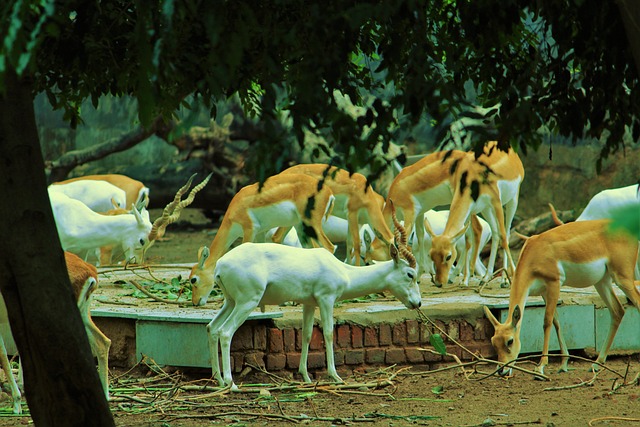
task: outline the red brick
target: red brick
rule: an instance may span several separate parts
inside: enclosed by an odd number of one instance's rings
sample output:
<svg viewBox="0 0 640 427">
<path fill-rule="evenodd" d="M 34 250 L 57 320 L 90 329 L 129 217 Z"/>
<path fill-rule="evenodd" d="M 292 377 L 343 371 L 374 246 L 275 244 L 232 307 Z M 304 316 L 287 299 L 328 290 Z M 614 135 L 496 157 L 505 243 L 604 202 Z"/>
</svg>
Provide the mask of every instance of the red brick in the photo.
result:
<svg viewBox="0 0 640 427">
<path fill-rule="evenodd" d="M 308 356 L 308 362 L 307 367 L 310 369 L 317 369 L 326 367 L 326 358 L 324 352 L 310 352 Z"/>
<path fill-rule="evenodd" d="M 450 321 L 446 330 L 449 337 L 454 340 L 459 340 L 460 334 L 459 325 L 458 321 Z"/>
<path fill-rule="evenodd" d="M 310 344 L 309 343 L 310 350 L 319 350 L 324 348 L 324 339 L 323 334 L 320 328 L 316 327 L 314 327 L 312 333 Z"/>
<path fill-rule="evenodd" d="M 365 327 L 364 332 L 364 346 L 367 347 L 377 347 L 379 344 L 378 337 L 378 333 L 376 329 L 372 327 Z"/>
<path fill-rule="evenodd" d="M 365 359 L 367 364 L 383 364 L 385 361 L 385 355 L 386 353 L 384 349 L 378 348 L 367 348 L 365 351 Z"/>
<path fill-rule="evenodd" d="M 424 361 L 430 363 L 436 362 L 440 362 L 443 360 L 443 356 L 438 353 L 434 353 L 430 351 L 424 351 L 423 354 Z"/>
<path fill-rule="evenodd" d="M 412 348 L 405 348 L 405 353 L 407 361 L 407 362 L 412 363 L 421 363 L 425 360 L 424 359 L 423 351 L 418 350 L 418 349 L 414 347 Z"/>
<path fill-rule="evenodd" d="M 391 325 L 384 323 L 379 325 L 379 344 L 382 346 L 386 346 L 391 345 L 392 341 Z"/>
<path fill-rule="evenodd" d="M 269 353 L 279 353 L 283 352 L 284 348 L 283 337 L 283 333 L 281 329 L 275 328 L 269 328 L 267 331 L 268 349 Z"/>
<path fill-rule="evenodd" d="M 350 365 L 360 364 L 364 363 L 364 350 L 360 349 L 361 350 L 351 350 L 346 352 L 345 355 L 345 364 Z"/>
<path fill-rule="evenodd" d="M 406 358 L 405 353 L 403 348 L 391 348 L 386 350 L 385 359 L 385 363 L 390 365 L 395 364 L 402 364 L 406 362 Z"/>
<path fill-rule="evenodd" d="M 496 353 L 490 342 L 473 342 L 471 343 L 465 343 L 466 348 L 473 353 L 473 354 L 469 354 L 467 351 L 463 351 L 462 356 L 462 360 L 471 360 L 475 357 L 472 356 L 475 354 L 479 354 L 486 358 L 494 357 Z"/>
<path fill-rule="evenodd" d="M 301 351 L 302 345 L 302 335 L 303 337 L 302 329 L 296 329 L 295 332 L 295 347 L 297 351 Z"/>
<path fill-rule="evenodd" d="M 294 329 L 289 328 L 282 330 L 283 340 L 283 350 L 287 353 L 295 351 L 296 334 Z"/>
<path fill-rule="evenodd" d="M 257 367 L 261 368 L 265 368 L 265 352 L 253 351 L 245 354 L 244 359 L 244 364 L 248 364 Z"/>
<path fill-rule="evenodd" d="M 393 344 L 397 346 L 405 346 L 407 343 L 407 332 L 406 334 L 407 329 L 405 323 L 398 323 L 393 326 L 392 335 L 393 339 L 392 340 Z"/>
<path fill-rule="evenodd" d="M 253 333 L 252 328 L 249 324 L 245 324 L 239 328 L 234 335 L 232 339 L 231 347 L 231 351 L 248 350 L 253 349 Z"/>
<path fill-rule="evenodd" d="M 258 324 L 254 326 L 253 331 L 254 343 L 254 349 L 263 351 L 267 349 L 267 329 L 265 325 Z"/>
<path fill-rule="evenodd" d="M 244 364 L 244 353 L 232 353 L 231 358 L 232 372 L 237 373 L 241 372 L 243 368 Z"/>
<path fill-rule="evenodd" d="M 411 343 L 414 344 L 418 342 L 419 342 L 419 325 L 418 321 L 414 320 L 408 320 L 404 323 L 406 323 L 407 343 Z"/>
<path fill-rule="evenodd" d="M 459 330 L 460 337 L 460 341 L 464 343 L 465 342 L 470 342 L 474 340 L 474 327 L 466 321 L 462 320 L 461 322 L 460 320 L 460 332 Z"/>
<path fill-rule="evenodd" d="M 447 346 L 447 353 L 455 355 L 460 359 L 462 358 L 462 353 L 464 352 L 459 346 L 455 345 L 451 345 Z M 449 356 L 444 356 L 443 360 L 447 362 L 452 362 L 456 360 Z"/>
<path fill-rule="evenodd" d="M 297 370 L 299 368 L 300 362 L 300 357 L 301 357 L 300 353 L 287 353 L 286 356 L 286 365 L 288 369 L 293 369 Z"/>
<path fill-rule="evenodd" d="M 431 325 L 429 325 L 425 323 L 420 323 L 419 328 L 419 335 L 420 333 L 419 342 L 422 344 L 426 344 L 430 343 L 430 337 L 432 328 Z"/>
<path fill-rule="evenodd" d="M 435 323 L 437 327 L 434 326 L 432 329 L 432 333 L 436 334 L 440 334 L 444 340 L 447 340 L 447 338 L 442 331 L 447 331 L 447 324 L 440 320 L 436 320 Z"/>
<path fill-rule="evenodd" d="M 351 338 L 349 325 L 345 324 L 343 325 L 339 325 L 336 329 L 336 339 L 335 337 L 336 346 L 340 348 L 347 348 L 350 346 L 350 342 Z"/>
<path fill-rule="evenodd" d="M 363 346 L 363 332 L 362 327 L 356 325 L 352 325 L 351 327 L 351 331 L 352 347 L 355 348 L 362 348 Z"/>
<path fill-rule="evenodd" d="M 287 359 L 285 353 L 278 353 L 276 354 L 267 354 L 266 359 L 266 369 L 270 371 L 277 371 L 282 370 L 286 367 L 286 363 Z"/>
</svg>

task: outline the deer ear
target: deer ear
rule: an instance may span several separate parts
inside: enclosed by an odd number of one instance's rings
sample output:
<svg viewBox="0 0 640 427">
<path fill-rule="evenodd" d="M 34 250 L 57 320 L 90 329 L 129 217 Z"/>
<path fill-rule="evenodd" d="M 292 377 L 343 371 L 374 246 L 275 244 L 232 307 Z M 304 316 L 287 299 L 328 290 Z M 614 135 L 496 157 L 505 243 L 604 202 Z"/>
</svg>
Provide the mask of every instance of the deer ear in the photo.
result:
<svg viewBox="0 0 640 427">
<path fill-rule="evenodd" d="M 495 329 L 500 323 L 493 314 L 487 306 L 483 306 L 484 311 L 487 318 L 494 327 Z"/>
<path fill-rule="evenodd" d="M 521 319 L 521 310 L 519 306 L 520 305 L 516 305 L 513 312 L 512 319 L 512 327 L 515 328 L 517 327 Z"/>
<path fill-rule="evenodd" d="M 425 214 L 424 219 L 424 228 L 431 238 L 435 237 L 435 234 L 431 226 L 429 221 Z M 415 233 L 415 231 L 413 231 L 412 234 Z"/>
<path fill-rule="evenodd" d="M 199 249 L 198 254 L 198 264 L 199 268 L 203 268 L 205 262 L 209 256 L 210 254 L 209 248 L 205 246 L 204 246 Z"/>
<path fill-rule="evenodd" d="M 397 248 L 395 244 L 391 244 L 389 247 L 389 252 L 392 259 L 395 263 L 397 263 L 399 258 L 399 253 Z"/>
</svg>

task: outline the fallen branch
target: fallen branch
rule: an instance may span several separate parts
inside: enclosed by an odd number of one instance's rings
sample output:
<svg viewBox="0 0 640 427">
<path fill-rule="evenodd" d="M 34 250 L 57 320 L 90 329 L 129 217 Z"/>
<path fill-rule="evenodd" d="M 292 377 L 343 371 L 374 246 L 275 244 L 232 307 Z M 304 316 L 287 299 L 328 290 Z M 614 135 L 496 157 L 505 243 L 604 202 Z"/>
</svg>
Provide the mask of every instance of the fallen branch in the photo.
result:
<svg viewBox="0 0 640 427">
<path fill-rule="evenodd" d="M 499 421 L 495 421 L 491 418 L 487 418 L 486 420 L 481 423 L 477 424 L 467 425 L 461 425 L 458 427 L 487 427 L 501 425 L 521 425 L 538 424 L 542 424 L 542 420 L 540 419 L 535 420 L 531 421 L 505 421 L 503 422 Z"/>
<path fill-rule="evenodd" d="M 601 417 L 595 418 L 591 420 L 588 422 L 588 426 L 593 426 L 593 423 L 603 421 L 610 421 L 614 420 L 619 421 L 640 422 L 640 418 L 632 418 L 613 416 L 608 416 L 604 417 Z"/>
</svg>

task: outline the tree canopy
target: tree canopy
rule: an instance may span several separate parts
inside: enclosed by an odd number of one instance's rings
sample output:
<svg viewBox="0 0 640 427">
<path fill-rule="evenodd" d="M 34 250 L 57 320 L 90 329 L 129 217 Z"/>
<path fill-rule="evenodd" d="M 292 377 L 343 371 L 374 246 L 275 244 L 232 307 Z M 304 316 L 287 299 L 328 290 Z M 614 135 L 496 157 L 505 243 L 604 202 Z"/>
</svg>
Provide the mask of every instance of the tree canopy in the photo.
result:
<svg viewBox="0 0 640 427">
<path fill-rule="evenodd" d="M 34 90 L 46 92 L 53 107 L 64 109 L 72 126 L 81 120 L 80 101 L 90 97 L 96 105 L 101 94 L 132 95 L 138 99 L 140 122 L 149 126 L 158 115 L 169 118 L 190 94 L 208 105 L 215 116 L 215 101 L 238 94 L 245 109 L 267 124 L 286 113 L 300 142 L 305 130 L 326 134 L 337 155 L 335 161 L 355 169 L 372 163 L 381 167 L 385 163 L 372 152 L 375 144 L 387 142 L 426 116 L 437 130 L 440 147 L 468 137 L 472 143 L 492 138 L 522 148 L 537 147 L 543 139 L 541 131 L 577 138 L 585 136 L 603 139 L 603 156 L 622 147 L 625 130 L 631 130 L 635 142 L 640 131 L 636 114 L 638 107 L 638 75 L 621 16 L 631 13 L 617 3 L 588 0 L 539 1 L 531 4 L 515 1 L 396 0 L 392 1 L 255 2 L 149 1 L 119 2 L 42 1 L 38 3 L 17 1 L 7 2 L 2 12 L 4 45 L 0 51 L 0 73 L 9 66 L 34 79 Z M 260 177 L 275 172 L 291 145 L 278 126 L 268 126 L 253 150 Z M 350 116 L 336 101 L 336 91 L 366 109 L 361 117 Z M 467 125 L 451 127 L 455 121 Z"/>
</svg>

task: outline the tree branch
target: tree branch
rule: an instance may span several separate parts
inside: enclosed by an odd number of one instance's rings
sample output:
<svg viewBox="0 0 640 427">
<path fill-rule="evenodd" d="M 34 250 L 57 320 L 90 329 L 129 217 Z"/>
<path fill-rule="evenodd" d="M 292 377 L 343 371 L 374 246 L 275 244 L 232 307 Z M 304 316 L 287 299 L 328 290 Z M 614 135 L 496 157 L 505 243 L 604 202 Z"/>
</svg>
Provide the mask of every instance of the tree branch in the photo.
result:
<svg viewBox="0 0 640 427">
<path fill-rule="evenodd" d="M 120 137 L 111 139 L 105 142 L 80 150 L 73 150 L 66 153 L 56 160 L 49 162 L 46 166 L 50 171 L 49 178 L 50 182 L 56 182 L 65 179 L 71 170 L 79 165 L 100 159 L 114 153 L 126 150 L 142 142 L 151 136 L 156 135 L 164 139 L 169 132 L 174 126 L 174 122 L 165 123 L 162 117 L 159 116 L 154 120 L 149 128 L 140 127 L 132 132 L 125 134 Z"/>
</svg>

